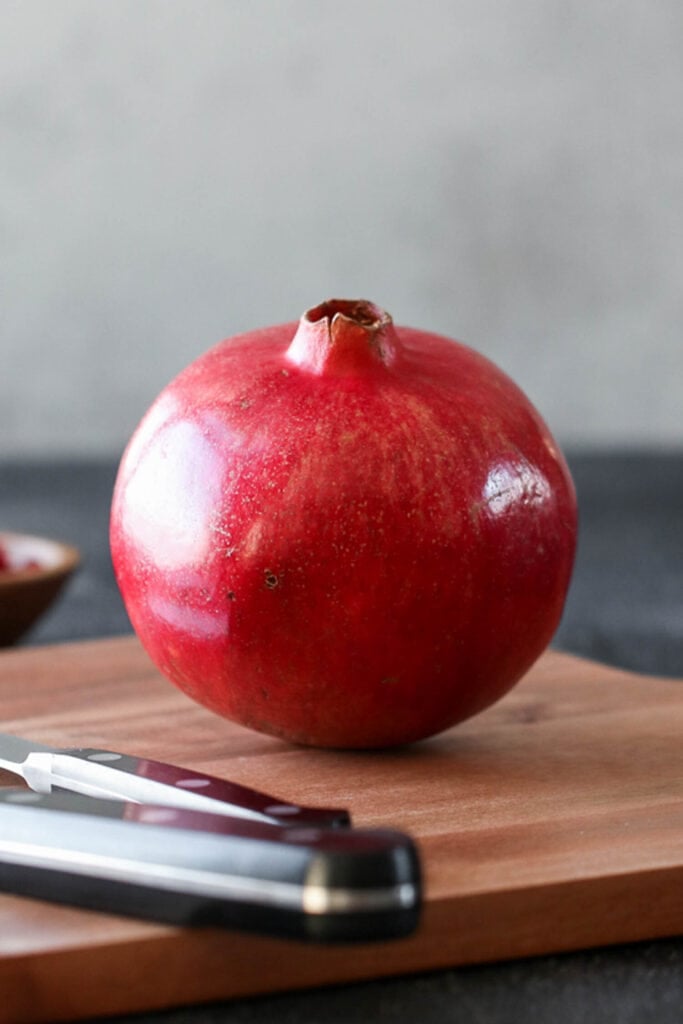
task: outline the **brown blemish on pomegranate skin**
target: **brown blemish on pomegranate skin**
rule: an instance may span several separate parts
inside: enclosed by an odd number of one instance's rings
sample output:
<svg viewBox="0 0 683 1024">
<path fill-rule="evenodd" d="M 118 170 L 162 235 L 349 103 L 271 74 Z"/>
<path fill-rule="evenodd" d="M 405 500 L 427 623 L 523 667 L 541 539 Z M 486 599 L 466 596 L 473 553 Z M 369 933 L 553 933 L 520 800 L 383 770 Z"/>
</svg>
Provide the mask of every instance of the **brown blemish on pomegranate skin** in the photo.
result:
<svg viewBox="0 0 683 1024">
<path fill-rule="evenodd" d="M 264 584 L 268 590 L 272 590 L 276 589 L 280 585 L 280 581 L 279 577 L 275 573 L 268 569 L 266 569 L 264 573 Z"/>
</svg>

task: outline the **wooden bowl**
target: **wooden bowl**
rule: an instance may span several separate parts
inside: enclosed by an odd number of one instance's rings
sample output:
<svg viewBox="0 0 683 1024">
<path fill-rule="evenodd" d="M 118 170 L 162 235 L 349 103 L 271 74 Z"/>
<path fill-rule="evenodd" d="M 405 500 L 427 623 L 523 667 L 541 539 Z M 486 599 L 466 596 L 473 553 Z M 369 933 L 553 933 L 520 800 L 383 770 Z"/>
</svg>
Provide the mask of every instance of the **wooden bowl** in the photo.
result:
<svg viewBox="0 0 683 1024">
<path fill-rule="evenodd" d="M 0 532 L 0 547 L 6 556 L 9 568 L 0 568 L 0 647 L 9 646 L 18 640 L 40 617 L 54 601 L 65 582 L 78 566 L 80 559 L 79 551 L 74 547 L 48 538 L 9 532 Z"/>
</svg>

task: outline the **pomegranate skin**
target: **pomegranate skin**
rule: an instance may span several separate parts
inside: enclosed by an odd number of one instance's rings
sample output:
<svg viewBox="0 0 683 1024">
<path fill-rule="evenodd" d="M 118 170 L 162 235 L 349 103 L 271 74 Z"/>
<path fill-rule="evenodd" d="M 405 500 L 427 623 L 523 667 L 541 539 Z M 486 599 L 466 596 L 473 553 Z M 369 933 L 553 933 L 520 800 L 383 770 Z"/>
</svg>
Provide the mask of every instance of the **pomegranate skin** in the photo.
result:
<svg viewBox="0 0 683 1024">
<path fill-rule="evenodd" d="M 190 697 L 232 721 L 297 743 L 336 748 L 376 748 L 402 744 L 433 735 L 486 708 L 512 687 L 548 645 L 559 623 L 573 567 L 577 527 L 576 497 L 567 466 L 545 423 L 519 388 L 484 356 L 448 338 L 392 324 L 390 316 L 366 301 L 331 300 L 305 313 L 300 322 L 258 330 L 224 341 L 201 356 L 167 386 L 145 416 L 124 453 L 114 490 L 111 519 L 111 550 L 117 580 L 134 629 L 159 670 Z"/>
</svg>

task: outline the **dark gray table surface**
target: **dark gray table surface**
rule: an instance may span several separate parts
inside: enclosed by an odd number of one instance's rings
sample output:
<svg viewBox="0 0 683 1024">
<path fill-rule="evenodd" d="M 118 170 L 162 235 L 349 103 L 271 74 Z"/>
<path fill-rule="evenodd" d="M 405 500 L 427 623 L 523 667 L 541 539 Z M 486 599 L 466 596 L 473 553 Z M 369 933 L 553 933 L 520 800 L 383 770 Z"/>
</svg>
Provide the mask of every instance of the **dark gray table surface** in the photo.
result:
<svg viewBox="0 0 683 1024">
<path fill-rule="evenodd" d="M 277 1019 L 282 1024 L 340 1024 L 347 1021 L 438 1022 L 462 1021 L 490 1024 L 551 1021 L 555 1024 L 683 1022 L 683 938 L 432 973 L 320 990 L 174 1010 L 134 1018 L 137 1022 L 263 1024 Z M 578 558 L 564 618 L 554 643 L 557 647 L 625 668 L 683 678 L 683 454 L 620 453 L 569 455 L 579 497 L 581 524 Z M 0 463 L 0 528 L 45 534 L 73 542 L 83 551 L 84 563 L 57 604 L 23 642 L 28 645 L 127 633 L 131 630 L 113 579 L 107 544 L 108 511 L 116 469 L 115 461 Z"/>
</svg>

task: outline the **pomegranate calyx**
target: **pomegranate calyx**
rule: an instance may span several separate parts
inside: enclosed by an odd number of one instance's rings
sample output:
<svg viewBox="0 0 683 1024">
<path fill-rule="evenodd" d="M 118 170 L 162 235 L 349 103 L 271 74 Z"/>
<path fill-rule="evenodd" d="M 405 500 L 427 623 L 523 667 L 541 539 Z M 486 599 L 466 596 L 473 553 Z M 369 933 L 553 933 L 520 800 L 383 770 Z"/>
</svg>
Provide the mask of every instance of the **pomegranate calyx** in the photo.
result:
<svg viewBox="0 0 683 1024">
<path fill-rule="evenodd" d="M 388 366 L 396 360 L 399 342 L 391 316 L 381 308 L 366 300 L 331 299 L 308 310 L 301 317 L 294 337 L 286 353 L 286 358 L 301 368 L 320 375 L 343 375 L 356 373 L 377 366 Z"/>
</svg>

